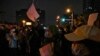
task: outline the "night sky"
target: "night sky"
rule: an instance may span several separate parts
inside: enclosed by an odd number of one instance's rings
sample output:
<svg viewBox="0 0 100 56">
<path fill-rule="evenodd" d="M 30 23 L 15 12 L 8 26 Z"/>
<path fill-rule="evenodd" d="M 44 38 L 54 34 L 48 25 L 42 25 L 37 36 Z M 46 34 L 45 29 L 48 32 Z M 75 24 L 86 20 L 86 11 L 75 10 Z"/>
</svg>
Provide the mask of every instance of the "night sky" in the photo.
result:
<svg viewBox="0 0 100 56">
<path fill-rule="evenodd" d="M 39 8 L 43 10 L 45 10 L 46 14 L 45 17 L 46 15 L 46 23 L 49 24 L 56 22 L 54 21 L 57 15 L 61 15 L 65 13 L 65 9 L 70 6 L 73 7 L 74 13 L 78 13 L 78 14 L 82 13 L 82 0 L 76 0 L 78 1 L 74 0 L 35 0 L 35 5 Z M 18 11 L 22 9 L 26 9 L 29 8 L 30 4 L 31 6 L 32 0 L 0 0 L 0 11 L 4 11 L 0 14 L 1 18 L 3 18 L 3 21 L 13 22 L 17 21 L 15 20 L 16 16 L 16 11 Z"/>
</svg>

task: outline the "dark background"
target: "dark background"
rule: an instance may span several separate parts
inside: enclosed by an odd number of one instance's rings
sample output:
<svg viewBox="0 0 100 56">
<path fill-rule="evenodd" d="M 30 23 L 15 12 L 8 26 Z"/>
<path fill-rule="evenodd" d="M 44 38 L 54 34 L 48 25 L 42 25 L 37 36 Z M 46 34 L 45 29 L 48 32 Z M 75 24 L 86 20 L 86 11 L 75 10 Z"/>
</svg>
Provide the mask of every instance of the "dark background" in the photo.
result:
<svg viewBox="0 0 100 56">
<path fill-rule="evenodd" d="M 34 2 L 36 7 L 41 8 L 39 9 L 45 10 L 46 16 L 45 14 L 46 18 L 46 24 L 51 24 L 55 22 L 55 19 L 57 15 L 61 15 L 65 13 L 65 9 L 70 6 L 71 7 L 73 8 L 74 13 L 79 14 L 83 12 L 82 8 L 83 9 L 82 3 L 83 4 L 82 0 L 76 0 L 78 1 L 74 0 L 35 0 L 35 2 Z M 2 18 L 1 16 L 2 19 L 0 19 L 1 21 L 3 18 L 3 21 L 14 22 L 16 22 L 16 11 L 18 11 L 22 9 L 26 9 L 29 8 L 29 7 L 33 1 L 31 0 L 0 0 L 0 9 L 1 13 L 0 14 L 2 14 Z"/>
</svg>

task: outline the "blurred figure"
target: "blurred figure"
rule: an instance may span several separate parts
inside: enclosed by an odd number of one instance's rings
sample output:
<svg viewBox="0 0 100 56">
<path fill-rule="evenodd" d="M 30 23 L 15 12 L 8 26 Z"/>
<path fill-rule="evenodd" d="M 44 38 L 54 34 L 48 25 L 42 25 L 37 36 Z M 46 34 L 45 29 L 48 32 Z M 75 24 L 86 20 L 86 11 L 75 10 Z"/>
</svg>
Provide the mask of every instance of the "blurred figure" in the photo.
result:
<svg viewBox="0 0 100 56">
<path fill-rule="evenodd" d="M 59 28 L 55 26 L 52 26 L 52 25 L 48 27 L 45 33 L 46 41 L 46 43 L 51 43 L 52 48 L 53 50 L 52 49 L 53 55 L 54 56 L 71 56 L 70 49 L 69 51 L 70 46 L 70 42 L 65 40 L 64 35 L 66 32 L 65 33 L 66 29 L 64 32 L 64 29 L 60 27 L 61 28 Z"/>
<path fill-rule="evenodd" d="M 71 49 L 74 56 L 100 56 L 100 27 L 99 29 L 100 24 L 98 24 L 98 20 L 100 23 L 100 19 L 99 15 L 100 15 L 97 11 L 97 13 L 94 13 L 90 14 L 88 20 L 87 25 L 83 25 L 75 29 L 75 31 L 73 33 L 67 34 L 65 36 L 66 39 L 73 42 L 72 44 L 72 48 Z"/>
<path fill-rule="evenodd" d="M 6 33 L 7 33 L 5 28 L 4 25 L 1 25 L 0 28 L 0 56 L 3 56 L 1 55 L 5 56 L 9 56 L 9 43 L 6 37 Z"/>
<path fill-rule="evenodd" d="M 12 28 L 7 36 L 7 38 L 9 42 L 9 46 L 10 50 L 9 48 L 10 54 L 10 56 L 17 56 L 18 54 L 18 47 L 17 43 L 18 45 L 17 40 L 18 36 L 17 35 L 18 33 L 15 28 Z"/>
<path fill-rule="evenodd" d="M 28 55 L 28 49 L 29 51 L 28 47 L 29 49 L 28 44 L 28 39 L 26 35 L 27 35 L 25 29 L 21 29 L 20 31 L 19 29 L 18 38 L 18 45 L 19 53 L 21 56 L 25 56 Z"/>
<path fill-rule="evenodd" d="M 80 17 L 82 16 L 79 16 L 74 19 L 73 20 L 73 25 L 74 23 L 73 30 L 73 31 L 78 27 L 84 24 L 85 23 L 83 19 L 83 18 Z"/>
<path fill-rule="evenodd" d="M 58 43 L 60 44 L 60 48 L 58 48 L 57 52 L 59 49 L 59 53 L 55 55 L 58 56 L 72 56 L 71 49 L 70 51 L 71 43 L 71 42 L 67 40 L 66 40 L 64 35 L 70 33 L 69 29 L 60 27 L 59 35 L 58 33 L 57 35 L 59 40 Z M 57 49 L 56 46 L 55 48 Z M 67 25 L 67 27 L 68 27 L 68 26 Z M 55 38 L 55 40 L 56 40 L 56 39 Z M 55 44 L 56 44 L 56 43 L 55 42 Z"/>
<path fill-rule="evenodd" d="M 29 33 L 31 33 L 29 37 L 29 44 L 30 52 L 30 56 L 40 56 L 39 49 L 41 45 L 41 36 L 40 38 L 39 33 L 38 29 L 39 31 L 39 26 L 37 22 L 35 22 L 31 32 Z"/>
</svg>

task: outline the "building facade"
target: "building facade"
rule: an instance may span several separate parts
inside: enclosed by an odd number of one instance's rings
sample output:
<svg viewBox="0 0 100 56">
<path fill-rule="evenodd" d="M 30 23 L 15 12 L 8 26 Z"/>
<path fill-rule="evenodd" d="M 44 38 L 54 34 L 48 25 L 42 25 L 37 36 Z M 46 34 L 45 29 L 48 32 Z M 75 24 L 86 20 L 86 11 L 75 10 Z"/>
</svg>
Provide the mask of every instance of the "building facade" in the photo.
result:
<svg viewBox="0 0 100 56">
<path fill-rule="evenodd" d="M 99 11 L 100 13 L 100 0 L 83 0 L 83 12 L 86 13 L 90 13 L 94 11 Z"/>
</svg>

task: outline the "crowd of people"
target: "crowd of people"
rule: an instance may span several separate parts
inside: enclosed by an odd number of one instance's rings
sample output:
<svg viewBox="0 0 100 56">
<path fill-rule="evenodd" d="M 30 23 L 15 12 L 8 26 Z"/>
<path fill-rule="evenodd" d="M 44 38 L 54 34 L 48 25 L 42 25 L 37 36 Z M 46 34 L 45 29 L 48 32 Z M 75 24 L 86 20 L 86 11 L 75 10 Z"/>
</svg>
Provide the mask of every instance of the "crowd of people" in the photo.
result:
<svg viewBox="0 0 100 56">
<path fill-rule="evenodd" d="M 48 27 L 44 29 L 40 24 L 36 23 L 33 23 L 35 24 L 31 27 L 21 27 L 17 25 L 18 26 L 12 26 L 12 27 L 4 25 L 0 25 L 0 56 L 41 56 L 41 54 L 39 50 L 41 48 L 49 43 L 51 44 L 51 48 L 53 53 L 51 56 L 99 56 L 100 54 L 99 55 L 100 49 L 100 44 L 99 40 L 98 41 L 87 40 L 87 39 L 84 40 L 85 36 L 83 34 L 82 37 L 84 37 L 82 40 L 77 40 L 75 35 L 74 37 L 72 33 L 72 36 L 69 36 L 70 31 L 68 31 L 69 29 L 68 30 L 66 26 L 66 28 L 67 30 L 63 30 L 66 29 L 62 27 L 50 26 L 48 26 Z M 74 28 L 73 26 L 74 30 L 73 31 L 84 24 L 85 23 L 81 20 L 78 19 L 74 21 Z M 95 23 L 93 23 L 98 29 L 99 27 L 98 31 L 100 31 L 100 27 L 97 21 L 99 21 L 99 17 L 98 19 L 96 19 Z M 75 31 L 78 33 L 78 31 L 80 32 L 82 32 L 80 31 L 85 29 L 84 27 L 80 30 Z M 100 39 L 99 36 L 100 38 L 100 33 L 97 34 L 99 35 L 95 37 L 98 37 L 98 39 Z M 97 32 L 93 31 L 91 31 L 94 32 L 90 34 L 93 34 Z M 70 40 L 70 38 L 72 38 L 75 40 Z M 88 30 L 86 30 L 85 32 L 86 34 Z M 91 35 L 90 39 L 92 37 Z M 86 45 L 86 46 L 84 45 L 85 43 Z M 96 18 L 95 16 L 94 18 Z"/>
<path fill-rule="evenodd" d="M 1 51 L 0 55 L 3 56 L 1 55 L 6 56 L 40 56 L 40 53 L 39 48 L 43 47 L 44 46 L 49 43 L 52 43 L 53 41 L 53 45 L 51 46 L 55 46 L 51 49 L 54 49 L 54 53 L 56 53 L 53 55 L 57 56 L 60 55 L 58 56 L 66 55 L 64 56 L 69 55 L 70 55 L 69 51 L 71 50 L 67 51 L 67 50 L 71 48 L 67 47 L 71 45 L 69 45 L 70 43 L 70 42 L 65 40 L 64 36 L 65 32 L 64 32 L 63 28 L 59 27 L 58 29 L 56 26 L 50 26 L 45 29 L 43 28 L 44 27 L 36 23 L 35 22 L 33 27 L 27 27 L 11 26 L 12 27 L 4 25 L 0 25 L 0 51 Z"/>
</svg>

